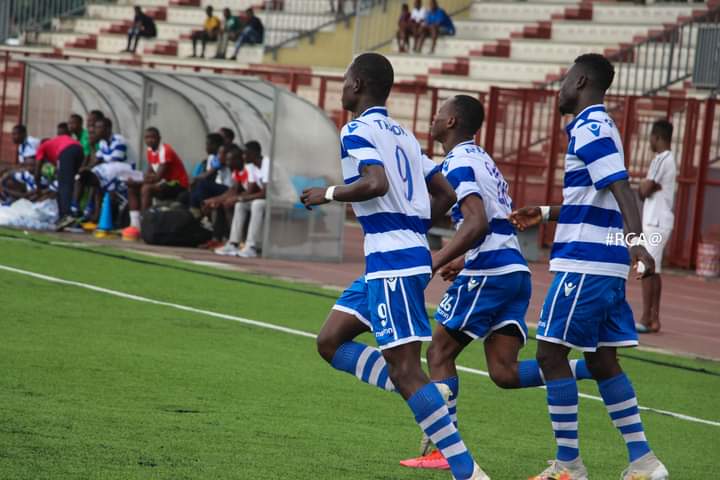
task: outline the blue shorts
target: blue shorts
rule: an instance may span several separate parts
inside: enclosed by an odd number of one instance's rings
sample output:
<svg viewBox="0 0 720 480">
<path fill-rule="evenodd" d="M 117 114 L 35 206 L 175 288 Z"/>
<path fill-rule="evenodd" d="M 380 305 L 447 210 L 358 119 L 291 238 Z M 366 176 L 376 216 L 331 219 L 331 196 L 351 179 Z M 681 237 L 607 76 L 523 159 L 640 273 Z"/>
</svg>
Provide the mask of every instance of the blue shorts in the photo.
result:
<svg viewBox="0 0 720 480">
<path fill-rule="evenodd" d="M 447 329 L 464 333 L 475 339 L 484 338 L 493 332 L 508 325 L 515 326 L 525 342 L 527 335 L 527 329 L 525 318 L 531 296 L 531 282 L 529 273 L 522 271 L 502 275 L 488 276 L 469 276 L 461 275 L 456 278 L 438 306 L 435 319 Z"/>
<path fill-rule="evenodd" d="M 638 340 L 632 311 L 625 297 L 625 278 L 567 272 L 557 272 L 551 285 L 542 308 L 537 334 L 538 340 L 565 345 L 583 351 L 594 351 L 599 347 L 622 347 L 637 346 Z"/>
<path fill-rule="evenodd" d="M 365 280 L 361 277 L 348 287 L 337 301 L 333 309 L 353 315 L 368 326 L 373 333 L 380 349 L 385 349 L 416 341 L 431 341 L 432 331 L 425 308 L 424 290 L 431 278 L 428 274 L 414 276 Z"/>
</svg>

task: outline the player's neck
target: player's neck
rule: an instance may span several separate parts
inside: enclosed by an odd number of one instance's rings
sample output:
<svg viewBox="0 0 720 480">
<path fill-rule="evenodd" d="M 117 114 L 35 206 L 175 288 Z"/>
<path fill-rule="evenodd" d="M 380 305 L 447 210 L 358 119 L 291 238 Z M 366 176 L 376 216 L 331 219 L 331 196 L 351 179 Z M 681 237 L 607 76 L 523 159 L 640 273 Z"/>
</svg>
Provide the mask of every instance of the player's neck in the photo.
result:
<svg viewBox="0 0 720 480">
<path fill-rule="evenodd" d="M 604 94 L 589 94 L 584 98 L 580 99 L 576 108 L 573 113 L 573 117 L 578 115 L 587 108 L 594 105 L 604 104 Z"/>
<path fill-rule="evenodd" d="M 443 148 L 446 154 L 450 153 L 456 146 L 462 143 L 469 141 L 475 141 L 473 136 L 462 135 L 458 134 L 458 135 L 449 134 L 445 141 L 442 142 Z"/>
<path fill-rule="evenodd" d="M 374 107 L 379 107 L 386 108 L 385 103 L 371 98 L 361 98 L 358 102 L 353 113 L 357 117 L 367 110 Z"/>
</svg>

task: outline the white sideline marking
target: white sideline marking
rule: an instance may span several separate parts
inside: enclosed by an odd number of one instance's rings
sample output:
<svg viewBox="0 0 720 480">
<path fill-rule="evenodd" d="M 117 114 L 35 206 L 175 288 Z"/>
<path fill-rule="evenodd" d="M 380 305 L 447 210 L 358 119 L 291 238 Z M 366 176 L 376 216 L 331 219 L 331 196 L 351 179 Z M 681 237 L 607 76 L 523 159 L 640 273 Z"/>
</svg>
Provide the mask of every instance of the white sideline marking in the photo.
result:
<svg viewBox="0 0 720 480">
<path fill-rule="evenodd" d="M 72 281 L 28 271 L 0 264 L 0 270 L 11 272 L 55 283 L 73 286 L 122 298 L 151 304 L 164 306 L 176 309 L 222 319 L 308 338 L 316 338 L 315 334 L 300 330 L 245 318 L 163 301 L 117 291 L 80 282 Z M 638 406 L 640 410 L 656 413 L 691 422 L 720 427 L 720 422 L 709 420 L 674 412 L 642 406 Z M 485 371 L 458 365 L 457 370 L 481 376 L 489 377 L 489 373 Z M 602 402 L 602 397 L 580 393 L 579 397 Z"/>
</svg>

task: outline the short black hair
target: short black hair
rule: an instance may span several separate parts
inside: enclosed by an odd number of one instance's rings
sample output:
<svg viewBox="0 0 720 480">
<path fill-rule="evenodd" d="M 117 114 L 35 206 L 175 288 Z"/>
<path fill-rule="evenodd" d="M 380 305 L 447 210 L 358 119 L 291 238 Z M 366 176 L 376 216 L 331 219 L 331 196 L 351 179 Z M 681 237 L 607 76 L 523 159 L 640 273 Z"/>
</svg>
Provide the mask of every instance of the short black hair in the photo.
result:
<svg viewBox="0 0 720 480">
<path fill-rule="evenodd" d="M 485 112 L 482 104 L 477 98 L 467 95 L 456 95 L 453 99 L 453 106 L 454 106 L 459 129 L 464 133 L 470 135 L 474 135 L 482 126 L 484 119 Z"/>
<path fill-rule="evenodd" d="M 373 99 L 384 103 L 388 98 L 394 82 L 394 73 L 393 68 L 389 60 L 381 54 L 371 52 L 364 53 L 355 58 L 351 66 L 351 70 L 353 75 L 364 83 Z"/>
<path fill-rule="evenodd" d="M 23 124 L 18 124 L 13 127 L 13 130 L 17 130 L 18 131 L 22 134 L 24 135 L 27 134 L 27 129 L 25 125 Z"/>
<path fill-rule="evenodd" d="M 224 146 L 224 151 L 223 149 L 224 154 L 237 154 L 242 156 L 243 152 L 243 150 L 236 144 L 232 144 L 225 147 Z"/>
<path fill-rule="evenodd" d="M 92 115 L 96 117 L 96 119 L 101 119 L 105 118 L 105 117 L 102 111 L 98 110 L 91 110 L 88 115 Z"/>
<path fill-rule="evenodd" d="M 207 136 L 207 142 L 213 145 L 220 146 L 223 144 L 223 140 L 222 136 L 218 133 L 209 133 Z"/>
<path fill-rule="evenodd" d="M 654 122 L 652 126 L 651 135 L 656 135 L 661 139 L 669 143 L 671 142 L 673 133 L 673 125 L 668 120 L 664 119 L 659 119 Z"/>
<path fill-rule="evenodd" d="M 67 122 L 59 122 L 56 127 L 59 132 L 61 130 L 65 131 L 69 131 L 69 127 Z"/>
<path fill-rule="evenodd" d="M 253 140 L 246 143 L 245 146 L 246 150 L 250 151 L 254 153 L 259 157 L 263 156 L 262 155 L 262 151 L 261 146 L 259 142 Z"/>
<path fill-rule="evenodd" d="M 160 137 L 160 134 L 159 129 L 153 126 L 151 126 L 146 128 L 146 132 L 151 132 L 155 134 L 159 137 Z"/>
<path fill-rule="evenodd" d="M 229 138 L 231 143 L 235 138 L 235 134 L 233 130 L 231 128 L 227 127 L 222 127 L 218 130 L 225 136 Z"/>
<path fill-rule="evenodd" d="M 96 121 L 102 122 L 106 129 L 112 130 L 113 126 L 113 123 L 111 119 L 106 117 L 103 117 Z"/>
<path fill-rule="evenodd" d="M 70 115 L 70 118 L 73 119 L 77 120 L 78 122 L 82 124 L 83 122 L 83 117 L 80 115 L 76 113 L 74 113 Z"/>
<path fill-rule="evenodd" d="M 593 86 L 603 91 L 607 91 L 613 82 L 615 71 L 613 66 L 607 58 L 600 54 L 591 53 L 581 55 L 575 59 L 575 64 L 581 66 L 584 70 Z"/>
</svg>

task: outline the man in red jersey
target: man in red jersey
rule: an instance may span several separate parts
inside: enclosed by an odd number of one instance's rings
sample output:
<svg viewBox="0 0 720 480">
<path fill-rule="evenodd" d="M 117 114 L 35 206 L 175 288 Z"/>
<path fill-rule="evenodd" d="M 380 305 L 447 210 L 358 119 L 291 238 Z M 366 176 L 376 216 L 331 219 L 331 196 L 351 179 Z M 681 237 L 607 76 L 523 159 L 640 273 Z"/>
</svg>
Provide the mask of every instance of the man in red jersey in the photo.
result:
<svg viewBox="0 0 720 480">
<path fill-rule="evenodd" d="M 176 199 L 179 195 L 187 190 L 189 185 L 188 176 L 182 161 L 170 145 L 162 142 L 159 130 L 154 127 L 148 127 L 145 132 L 144 139 L 147 146 L 146 155 L 148 164 L 148 168 L 141 181 L 133 180 L 128 180 L 128 197 L 130 213 L 130 226 L 123 231 L 123 238 L 134 239 L 139 238 L 140 230 L 140 212 L 146 210 L 151 207 L 153 199 L 168 200 Z"/>
</svg>

